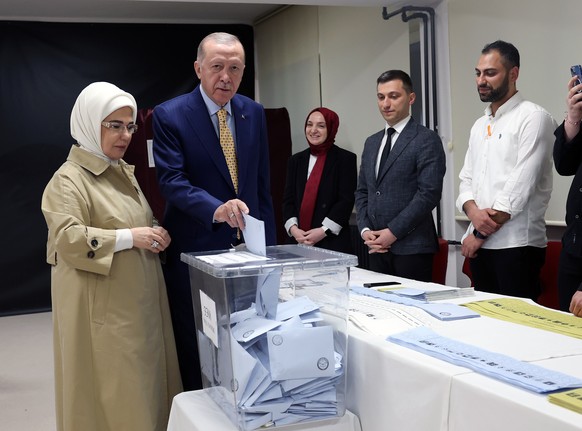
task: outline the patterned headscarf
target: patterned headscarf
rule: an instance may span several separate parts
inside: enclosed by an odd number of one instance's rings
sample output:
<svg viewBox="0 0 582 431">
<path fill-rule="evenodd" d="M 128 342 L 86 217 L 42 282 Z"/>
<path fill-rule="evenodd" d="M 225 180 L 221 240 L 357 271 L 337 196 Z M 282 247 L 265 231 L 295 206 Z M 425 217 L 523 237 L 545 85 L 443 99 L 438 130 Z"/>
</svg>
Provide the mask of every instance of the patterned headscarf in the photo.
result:
<svg viewBox="0 0 582 431">
<path fill-rule="evenodd" d="M 96 82 L 89 85 L 79 94 L 72 110 L 70 124 L 72 137 L 78 142 L 81 147 L 90 152 L 107 161 L 112 162 L 103 152 L 101 145 L 101 123 L 105 118 L 118 109 L 129 106 L 132 110 L 133 121 L 135 122 L 137 115 L 137 105 L 133 96 L 112 84 L 105 82 Z"/>
</svg>

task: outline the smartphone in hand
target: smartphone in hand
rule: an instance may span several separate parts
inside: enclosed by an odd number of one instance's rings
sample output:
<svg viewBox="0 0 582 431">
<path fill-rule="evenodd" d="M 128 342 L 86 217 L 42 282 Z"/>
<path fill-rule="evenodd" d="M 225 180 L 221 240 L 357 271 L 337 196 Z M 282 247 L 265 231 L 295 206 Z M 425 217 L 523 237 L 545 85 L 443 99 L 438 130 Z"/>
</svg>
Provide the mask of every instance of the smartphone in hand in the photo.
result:
<svg viewBox="0 0 582 431">
<path fill-rule="evenodd" d="M 582 82 L 582 66 L 580 65 L 575 65 L 570 67 L 571 75 L 577 77 L 577 81 L 576 81 L 575 85 L 581 84 Z M 577 92 L 581 94 L 582 90 L 580 90 Z"/>
</svg>

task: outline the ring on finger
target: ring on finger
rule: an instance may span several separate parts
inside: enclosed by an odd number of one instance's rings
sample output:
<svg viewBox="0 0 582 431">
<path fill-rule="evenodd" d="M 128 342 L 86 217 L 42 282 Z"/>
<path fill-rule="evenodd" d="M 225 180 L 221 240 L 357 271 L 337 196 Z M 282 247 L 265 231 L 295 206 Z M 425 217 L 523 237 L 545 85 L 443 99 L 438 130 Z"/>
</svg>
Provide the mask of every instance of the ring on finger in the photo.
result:
<svg viewBox="0 0 582 431">
<path fill-rule="evenodd" d="M 229 218 L 231 218 L 235 216 L 234 212 L 231 212 L 229 216 Z"/>
<path fill-rule="evenodd" d="M 152 248 L 158 248 L 159 244 L 158 241 L 156 241 L 154 240 L 151 245 Z"/>
</svg>

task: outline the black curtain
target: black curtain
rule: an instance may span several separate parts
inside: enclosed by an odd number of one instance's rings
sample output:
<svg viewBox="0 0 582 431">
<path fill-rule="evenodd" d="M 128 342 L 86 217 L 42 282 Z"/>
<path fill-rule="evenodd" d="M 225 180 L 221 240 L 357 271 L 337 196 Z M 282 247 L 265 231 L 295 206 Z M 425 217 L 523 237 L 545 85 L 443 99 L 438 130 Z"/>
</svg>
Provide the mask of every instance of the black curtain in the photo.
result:
<svg viewBox="0 0 582 431">
<path fill-rule="evenodd" d="M 207 34 L 216 31 L 225 31 L 238 36 L 246 50 L 246 70 L 238 93 L 254 97 L 254 56 L 252 27 L 245 25 L 190 25 L 0 22 L 0 229 L 0 315 L 50 310 L 50 268 L 45 259 L 47 230 L 40 208 L 41 195 L 46 184 L 54 172 L 65 160 L 73 140 L 70 135 L 69 121 L 71 109 L 79 92 L 92 81 L 108 81 L 129 92 L 136 98 L 139 108 L 150 108 L 172 97 L 191 91 L 198 82 L 193 67 L 198 43 Z"/>
</svg>

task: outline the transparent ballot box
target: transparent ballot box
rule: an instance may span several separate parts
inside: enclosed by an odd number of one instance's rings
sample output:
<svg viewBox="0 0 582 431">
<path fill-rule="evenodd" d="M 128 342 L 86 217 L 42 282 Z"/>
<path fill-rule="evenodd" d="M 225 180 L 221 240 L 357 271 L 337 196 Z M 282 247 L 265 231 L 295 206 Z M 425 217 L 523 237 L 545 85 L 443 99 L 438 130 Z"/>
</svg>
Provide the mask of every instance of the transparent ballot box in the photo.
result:
<svg viewBox="0 0 582 431">
<path fill-rule="evenodd" d="M 235 251 L 227 250 L 181 254 L 181 260 L 189 265 L 190 278 L 203 385 L 206 391 L 241 431 L 341 417 L 345 412 L 347 356 L 347 332 L 350 267 L 357 265 L 356 256 L 300 245 L 280 245 L 266 247 L 266 257 L 253 254 L 244 249 Z"/>
</svg>

